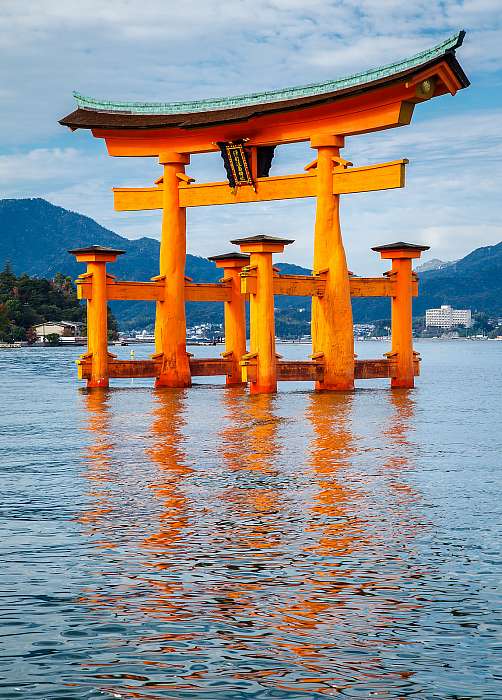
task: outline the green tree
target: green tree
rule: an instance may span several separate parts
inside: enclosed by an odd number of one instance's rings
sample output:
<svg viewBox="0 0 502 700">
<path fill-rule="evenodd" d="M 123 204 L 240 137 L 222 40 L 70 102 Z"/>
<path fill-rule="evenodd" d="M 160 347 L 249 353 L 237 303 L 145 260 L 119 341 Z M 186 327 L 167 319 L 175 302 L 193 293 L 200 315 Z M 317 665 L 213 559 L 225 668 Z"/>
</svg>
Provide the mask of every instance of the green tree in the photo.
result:
<svg viewBox="0 0 502 700">
<path fill-rule="evenodd" d="M 11 326 L 9 318 L 7 312 L 5 308 L 5 304 L 0 303 L 0 342 L 10 342 L 12 338 Z"/>
<path fill-rule="evenodd" d="M 55 333 L 50 333 L 45 336 L 47 344 L 51 346 L 55 346 L 60 344 L 60 338 L 59 334 Z"/>
</svg>

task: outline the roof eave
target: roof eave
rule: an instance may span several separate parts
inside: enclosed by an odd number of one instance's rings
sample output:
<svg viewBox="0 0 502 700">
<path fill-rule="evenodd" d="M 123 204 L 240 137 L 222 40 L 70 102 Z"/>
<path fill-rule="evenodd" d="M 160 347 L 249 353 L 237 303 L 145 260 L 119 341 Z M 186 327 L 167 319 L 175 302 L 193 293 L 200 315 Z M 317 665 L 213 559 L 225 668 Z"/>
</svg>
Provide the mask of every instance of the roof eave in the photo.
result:
<svg viewBox="0 0 502 700">
<path fill-rule="evenodd" d="M 297 110 L 324 104 L 353 96 L 379 88 L 390 86 L 407 78 L 416 75 L 445 61 L 453 72 L 459 83 L 459 90 L 468 87 L 470 82 L 455 55 L 454 49 L 450 49 L 444 54 L 424 63 L 391 75 L 366 83 L 342 88 L 336 91 L 306 98 L 298 98 L 248 107 L 231 108 L 214 113 L 216 118 L 211 119 L 211 112 L 207 112 L 208 122 L 199 122 L 201 113 L 185 114 L 136 114 L 131 112 L 105 111 L 92 110 L 80 107 L 59 121 L 60 124 L 73 130 L 80 129 L 133 130 L 150 130 L 175 128 L 190 130 L 246 121 L 261 114 L 271 114 Z M 191 117 L 200 116 L 193 125 L 189 123 Z M 152 118 L 160 119 L 160 123 L 149 123 Z M 102 118 L 107 115 L 112 118 L 108 123 Z M 218 119 L 217 114 L 225 114 L 225 118 Z M 235 111 L 235 116 L 230 115 Z M 85 120 L 87 114 L 89 119 Z"/>
</svg>

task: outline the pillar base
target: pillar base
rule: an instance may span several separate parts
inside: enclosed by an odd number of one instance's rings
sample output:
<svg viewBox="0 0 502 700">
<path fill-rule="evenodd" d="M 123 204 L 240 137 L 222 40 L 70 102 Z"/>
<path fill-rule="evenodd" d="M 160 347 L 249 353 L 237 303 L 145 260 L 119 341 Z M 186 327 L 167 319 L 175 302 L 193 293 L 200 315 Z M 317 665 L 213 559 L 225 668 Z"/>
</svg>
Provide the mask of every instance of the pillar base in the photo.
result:
<svg viewBox="0 0 502 700">
<path fill-rule="evenodd" d="M 249 388 L 251 394 L 272 394 L 277 393 L 277 385 L 259 385 L 256 383 L 251 382 Z"/>
<path fill-rule="evenodd" d="M 101 378 L 99 379 L 89 379 L 87 382 L 87 388 L 109 388 L 109 379 L 107 378 Z"/>
<path fill-rule="evenodd" d="M 155 379 L 154 388 L 187 388 L 192 386 L 191 378 L 187 380 L 187 379 L 168 377 L 164 376 L 160 376 Z"/>
<path fill-rule="evenodd" d="M 391 388 L 411 389 L 415 387 L 414 378 L 409 379 L 407 378 L 391 378 Z"/>
<path fill-rule="evenodd" d="M 318 392 L 328 391 L 333 392 L 352 392 L 355 388 L 353 380 L 352 382 L 315 382 L 315 390 Z"/>
<path fill-rule="evenodd" d="M 227 376 L 226 383 L 225 383 L 227 387 L 244 387 L 248 384 L 246 382 L 242 381 L 242 379 L 237 380 Z"/>
</svg>

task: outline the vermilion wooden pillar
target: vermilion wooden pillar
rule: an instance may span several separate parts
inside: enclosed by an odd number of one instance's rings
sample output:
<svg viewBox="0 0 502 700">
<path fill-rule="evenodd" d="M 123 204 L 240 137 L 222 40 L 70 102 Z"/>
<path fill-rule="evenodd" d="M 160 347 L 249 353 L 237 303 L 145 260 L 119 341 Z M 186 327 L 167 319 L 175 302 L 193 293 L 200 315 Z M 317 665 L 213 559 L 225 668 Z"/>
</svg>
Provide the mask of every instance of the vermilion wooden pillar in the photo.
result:
<svg viewBox="0 0 502 700">
<path fill-rule="evenodd" d="M 75 249 L 68 251 L 76 257 L 77 261 L 87 263 L 87 272 L 78 279 L 91 283 L 91 296 L 87 300 L 87 335 L 88 353 L 91 359 L 91 376 L 87 381 L 87 387 L 108 387 L 109 383 L 108 370 L 108 334 L 107 311 L 107 280 L 106 263 L 115 261 L 124 251 L 98 246 L 90 246 L 83 248 Z"/>
<path fill-rule="evenodd" d="M 395 293 L 392 297 L 391 308 L 391 352 L 389 356 L 396 363 L 396 373 L 391 380 L 391 387 L 396 388 L 414 388 L 414 360 L 412 326 L 412 284 L 413 280 L 412 259 L 420 258 L 422 252 L 429 249 L 429 246 L 425 246 L 399 242 L 392 244 L 374 247 L 372 250 L 379 252 L 382 258 L 392 260 L 392 268 L 388 276 L 395 281 Z"/>
<path fill-rule="evenodd" d="M 225 352 L 223 356 L 231 362 L 231 371 L 226 377 L 226 386 L 238 386 L 243 384 L 240 362 L 246 350 L 245 298 L 241 291 L 240 273 L 245 266 L 249 264 L 249 255 L 235 252 L 209 257 L 209 260 L 214 261 L 217 267 L 223 269 L 224 273 L 223 281 L 230 282 L 231 297 L 229 301 L 224 302 Z"/>
<path fill-rule="evenodd" d="M 283 252 L 284 246 L 293 242 L 292 240 L 263 235 L 258 235 L 230 241 L 240 246 L 242 252 L 250 254 L 249 270 L 255 273 L 256 285 L 250 294 L 250 355 L 256 355 L 256 379 L 250 382 L 250 393 L 274 393 L 277 389 L 277 365 L 275 339 L 274 304 L 272 253 Z"/>
<path fill-rule="evenodd" d="M 354 389 L 354 351 L 353 328 L 350 286 L 346 257 L 341 234 L 339 215 L 339 195 L 333 194 L 333 172 L 341 148 L 345 144 L 342 136 L 319 135 L 311 139 L 311 145 L 318 153 L 316 166 L 317 184 L 317 203 L 314 240 L 314 273 L 325 275 L 326 279 L 325 291 L 323 297 L 312 297 L 312 341 L 314 354 L 322 353 L 324 357 L 324 379 L 316 383 L 316 388 L 320 390 L 336 390 L 345 391 Z"/>
<path fill-rule="evenodd" d="M 157 302 L 155 330 L 155 356 L 162 359 L 161 372 L 156 381 L 156 386 L 179 387 L 191 386 L 191 377 L 186 343 L 185 291 L 186 233 L 186 210 L 179 205 L 179 175 L 184 175 L 185 165 L 191 161 L 188 155 L 170 152 L 159 155 L 159 162 L 164 165 L 163 188 L 163 207 L 162 230 L 160 253 L 160 278 L 164 278 L 165 288 L 164 300 Z"/>
</svg>

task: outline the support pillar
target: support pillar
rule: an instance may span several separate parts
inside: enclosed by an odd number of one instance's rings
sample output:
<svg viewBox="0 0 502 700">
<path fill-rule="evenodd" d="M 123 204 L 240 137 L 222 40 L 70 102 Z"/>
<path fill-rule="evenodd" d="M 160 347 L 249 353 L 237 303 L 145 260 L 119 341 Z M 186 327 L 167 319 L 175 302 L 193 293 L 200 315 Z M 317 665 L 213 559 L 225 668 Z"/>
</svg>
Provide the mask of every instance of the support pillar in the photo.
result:
<svg viewBox="0 0 502 700">
<path fill-rule="evenodd" d="M 312 335 L 313 355 L 324 355 L 324 380 L 316 382 L 316 389 L 345 391 L 354 389 L 354 350 L 353 327 L 349 275 L 341 233 L 339 214 L 339 195 L 333 195 L 333 173 L 334 165 L 344 144 L 344 138 L 339 136 L 322 135 L 311 138 L 311 146 L 317 149 L 318 154 L 316 164 L 317 188 L 317 202 L 314 241 L 314 274 L 320 274 L 326 277 L 326 284 L 324 296 L 312 298 Z"/>
<path fill-rule="evenodd" d="M 186 387 L 191 385 L 191 378 L 188 355 L 186 349 L 185 282 L 186 242 L 186 210 L 179 205 L 179 176 L 184 174 L 186 164 L 190 162 L 189 155 L 174 153 L 161 153 L 158 160 L 164 166 L 163 185 L 163 209 L 160 254 L 160 273 L 159 278 L 164 280 L 165 288 L 164 300 L 157 303 L 155 329 L 155 358 L 162 358 L 161 371 L 154 386 Z"/>
<path fill-rule="evenodd" d="M 284 246 L 294 241 L 263 235 L 259 235 L 230 241 L 240 246 L 241 252 L 250 254 L 250 261 L 247 270 L 255 275 L 256 285 L 250 294 L 250 351 L 246 357 L 256 362 L 256 376 L 250 383 L 250 393 L 274 393 L 277 389 L 277 362 L 275 340 L 273 274 L 272 253 L 283 252 Z"/>
<path fill-rule="evenodd" d="M 226 386 L 243 386 L 242 374 L 240 362 L 246 351 L 245 297 L 241 292 L 241 285 L 240 274 L 243 268 L 249 264 L 249 255 L 235 252 L 209 257 L 211 261 L 215 262 L 217 267 L 223 269 L 223 281 L 230 283 L 231 296 L 229 301 L 224 302 L 225 351 L 222 355 L 231 363 L 231 368 L 226 377 Z"/>
<path fill-rule="evenodd" d="M 412 321 L 412 284 L 413 280 L 412 259 L 420 257 L 422 252 L 430 247 L 399 242 L 392 244 L 375 247 L 371 249 L 380 253 L 382 259 L 392 259 L 392 268 L 388 275 L 395 282 L 394 293 L 391 304 L 391 352 L 387 355 L 395 364 L 396 370 L 391 382 L 391 388 L 414 388 L 414 364 L 415 354 L 413 350 Z"/>
<path fill-rule="evenodd" d="M 91 283 L 91 296 L 87 300 L 87 354 L 91 360 L 91 377 L 87 381 L 87 388 L 100 387 L 108 387 L 109 383 L 108 370 L 108 333 L 107 310 L 107 278 L 106 263 L 115 261 L 124 251 L 98 246 L 90 246 L 85 248 L 75 249 L 68 252 L 76 256 L 77 262 L 87 262 L 87 270 L 79 279 Z"/>
</svg>

